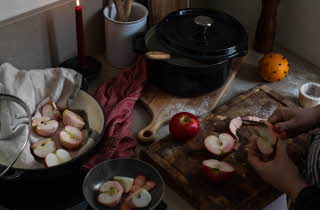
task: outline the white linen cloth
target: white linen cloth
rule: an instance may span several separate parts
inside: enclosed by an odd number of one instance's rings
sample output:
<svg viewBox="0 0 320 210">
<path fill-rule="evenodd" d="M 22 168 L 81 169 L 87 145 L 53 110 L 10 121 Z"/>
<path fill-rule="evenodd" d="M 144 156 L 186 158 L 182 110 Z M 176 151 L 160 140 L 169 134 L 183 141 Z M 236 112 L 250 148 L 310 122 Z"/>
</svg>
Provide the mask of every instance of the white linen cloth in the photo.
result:
<svg viewBox="0 0 320 210">
<path fill-rule="evenodd" d="M 7 63 L 0 65 L 0 93 L 3 93 L 13 95 L 19 98 L 26 103 L 33 117 L 37 117 L 40 115 L 40 111 L 43 105 L 47 104 L 50 100 L 54 101 L 60 109 L 64 109 L 71 104 L 73 99 L 77 94 L 80 89 L 82 79 L 82 75 L 70 69 L 60 68 L 54 68 L 39 70 L 20 70 Z M 6 165 L 12 161 L 17 155 L 26 139 L 27 129 L 26 123 L 28 122 L 26 112 L 19 106 L 17 104 L 0 101 L 0 164 Z M 24 168 L 26 165 L 35 167 L 39 167 L 39 162 L 35 160 L 30 151 L 30 143 L 29 143 L 14 166 L 18 168 Z M 33 137 L 30 138 L 31 142 L 39 141 L 39 137 Z M 9 136 L 11 138 L 5 138 Z"/>
</svg>

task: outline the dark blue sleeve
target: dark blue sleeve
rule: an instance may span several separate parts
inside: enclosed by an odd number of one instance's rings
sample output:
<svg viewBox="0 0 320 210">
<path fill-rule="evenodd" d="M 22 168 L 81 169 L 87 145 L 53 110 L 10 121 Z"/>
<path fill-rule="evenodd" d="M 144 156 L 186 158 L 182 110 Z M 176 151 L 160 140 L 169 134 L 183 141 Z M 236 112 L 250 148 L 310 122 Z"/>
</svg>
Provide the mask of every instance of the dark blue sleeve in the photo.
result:
<svg viewBox="0 0 320 210">
<path fill-rule="evenodd" d="M 319 188 L 315 186 L 310 186 L 312 187 L 307 187 L 302 190 L 299 194 L 295 202 L 295 210 L 320 210 L 320 190 Z"/>
</svg>

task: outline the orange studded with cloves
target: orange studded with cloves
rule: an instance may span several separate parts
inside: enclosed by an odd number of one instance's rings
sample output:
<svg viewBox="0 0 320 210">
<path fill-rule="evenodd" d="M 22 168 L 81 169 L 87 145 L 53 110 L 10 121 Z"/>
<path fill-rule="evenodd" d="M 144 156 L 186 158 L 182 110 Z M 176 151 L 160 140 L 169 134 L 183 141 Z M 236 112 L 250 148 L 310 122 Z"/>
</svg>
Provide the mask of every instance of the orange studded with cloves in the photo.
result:
<svg viewBox="0 0 320 210">
<path fill-rule="evenodd" d="M 275 53 L 269 53 L 264 56 L 259 62 L 259 72 L 262 78 L 267 81 L 270 82 L 277 82 L 281 80 L 285 77 L 287 76 L 289 69 L 289 65 L 288 61 L 285 56 Z"/>
</svg>

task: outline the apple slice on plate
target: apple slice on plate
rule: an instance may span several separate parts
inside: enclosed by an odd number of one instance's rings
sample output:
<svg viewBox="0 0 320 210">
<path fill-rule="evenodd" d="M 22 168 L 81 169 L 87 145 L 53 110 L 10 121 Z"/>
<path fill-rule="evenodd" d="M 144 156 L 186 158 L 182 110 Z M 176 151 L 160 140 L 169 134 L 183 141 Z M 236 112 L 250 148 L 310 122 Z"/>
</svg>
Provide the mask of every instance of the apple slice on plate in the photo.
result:
<svg viewBox="0 0 320 210">
<path fill-rule="evenodd" d="M 100 193 L 98 196 L 97 201 L 101 204 L 106 206 L 113 207 L 117 205 L 120 202 L 122 194 L 123 194 L 123 189 L 119 182 L 115 181 L 107 181 L 107 182 L 103 184 L 99 187 L 99 191 Z"/>
<path fill-rule="evenodd" d="M 235 171 L 233 167 L 229 164 L 225 162 L 220 161 L 213 159 L 209 159 L 211 160 L 206 160 L 202 162 L 202 171 L 206 177 L 208 177 L 209 180 L 216 184 L 224 182 L 229 179 L 234 172 Z"/>
<path fill-rule="evenodd" d="M 32 126 L 37 134 L 41 136 L 48 137 L 52 136 L 54 134 L 58 127 L 58 122 L 55 120 L 50 120 L 50 118 L 48 117 L 40 117 L 35 119 L 34 119 L 32 123 Z"/>
<path fill-rule="evenodd" d="M 64 163 L 71 160 L 72 159 L 70 155 L 70 153 L 65 150 L 61 149 L 58 149 L 55 153 L 51 153 L 46 156 L 45 161 L 47 167 L 50 167 Z"/>
<path fill-rule="evenodd" d="M 43 116 L 48 117 L 52 120 L 60 120 L 61 118 L 61 114 L 55 103 L 52 101 L 47 104 L 43 106 L 42 110 L 42 114 Z"/>
<path fill-rule="evenodd" d="M 80 147 L 83 139 L 83 134 L 78 128 L 70 126 L 65 126 L 65 127 L 59 134 L 59 140 L 61 145 L 66 148 L 71 149 L 76 149 Z"/>
<path fill-rule="evenodd" d="M 152 197 L 150 193 L 145 189 L 142 188 L 130 196 L 128 200 L 126 201 L 132 209 L 133 208 L 143 208 L 148 206 L 152 199 Z"/>
<path fill-rule="evenodd" d="M 207 150 L 215 155 L 219 156 L 224 155 L 232 151 L 234 147 L 235 141 L 235 139 L 230 135 L 226 133 L 223 133 L 218 136 L 213 135 L 207 136 L 204 142 L 205 146 Z"/>
<path fill-rule="evenodd" d="M 133 178 L 126 177 L 116 176 L 112 178 L 114 179 L 112 180 L 119 182 L 123 188 L 124 193 L 128 193 L 130 190 L 133 184 L 134 180 Z"/>
<path fill-rule="evenodd" d="M 46 158 L 47 155 L 54 152 L 56 150 L 56 146 L 54 141 L 50 138 L 46 138 L 48 139 L 44 139 L 33 144 L 31 147 L 32 150 L 35 155 L 40 158 Z"/>
<path fill-rule="evenodd" d="M 63 113 L 63 123 L 66 127 L 67 125 L 78 128 L 80 130 L 84 127 L 85 123 L 83 119 L 78 115 L 71 111 L 67 110 L 66 109 Z"/>
</svg>

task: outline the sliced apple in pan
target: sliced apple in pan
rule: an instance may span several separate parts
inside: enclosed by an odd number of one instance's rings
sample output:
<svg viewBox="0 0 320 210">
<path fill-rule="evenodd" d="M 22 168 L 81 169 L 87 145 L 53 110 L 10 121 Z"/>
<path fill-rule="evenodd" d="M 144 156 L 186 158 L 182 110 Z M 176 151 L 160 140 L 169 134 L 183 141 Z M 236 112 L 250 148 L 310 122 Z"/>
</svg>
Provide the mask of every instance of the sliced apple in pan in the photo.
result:
<svg viewBox="0 0 320 210">
<path fill-rule="evenodd" d="M 50 138 L 46 138 L 48 139 L 44 139 L 32 145 L 31 148 L 33 152 L 37 157 L 42 158 L 46 158 L 47 155 L 56 151 L 56 147 L 55 142 Z"/>
<path fill-rule="evenodd" d="M 234 147 L 235 141 L 235 139 L 230 135 L 226 133 L 223 133 L 218 136 L 213 135 L 207 136 L 204 142 L 205 146 L 207 150 L 215 155 L 219 156 L 224 155 L 232 151 Z"/>
<path fill-rule="evenodd" d="M 58 122 L 55 120 L 50 120 L 50 118 L 48 117 L 40 117 L 33 120 L 32 125 L 32 126 L 37 134 L 41 136 L 48 137 L 52 136 L 54 134 L 58 127 Z"/>
<path fill-rule="evenodd" d="M 202 162 L 202 171 L 207 178 L 212 182 L 217 184 L 220 183 L 227 181 L 235 171 L 233 167 L 229 164 L 225 162 L 220 161 L 213 159 L 209 159 L 211 160 L 206 160 Z"/>
<path fill-rule="evenodd" d="M 83 133 L 77 128 L 69 126 L 65 126 L 65 127 L 59 134 L 59 141 L 62 146 L 69 149 L 76 149 L 80 147 L 83 140 Z"/>
<path fill-rule="evenodd" d="M 133 184 L 134 180 L 133 178 L 126 177 L 116 176 L 112 178 L 114 179 L 113 180 L 118 182 L 122 185 L 123 189 L 124 192 L 127 193 L 129 192 Z"/>
<path fill-rule="evenodd" d="M 106 206 L 113 207 L 117 205 L 120 202 L 122 194 L 123 194 L 123 189 L 119 182 L 115 181 L 109 181 L 101 185 L 99 189 L 100 193 L 98 196 L 97 201 L 101 204 Z"/>
<path fill-rule="evenodd" d="M 74 127 L 75 127 L 81 130 L 84 127 L 85 123 L 83 119 L 78 115 L 71 111 L 67 110 L 66 109 L 63 113 L 63 123 L 65 126 L 68 125 Z"/>
<path fill-rule="evenodd" d="M 61 149 L 58 149 L 55 153 L 51 153 L 46 156 L 45 161 L 47 167 L 50 167 L 58 165 L 66 162 L 71 160 L 72 159 L 70 155 L 70 153 L 65 150 Z"/>
<path fill-rule="evenodd" d="M 48 117 L 52 120 L 57 120 L 57 121 L 61 119 L 62 118 L 61 113 L 56 105 L 53 101 L 52 101 L 47 104 L 43 106 L 42 111 L 42 115 L 46 117 Z"/>
<path fill-rule="evenodd" d="M 148 206 L 152 199 L 152 197 L 150 193 L 145 189 L 142 188 L 139 190 L 129 197 L 130 198 L 126 201 L 131 208 L 143 208 Z"/>
</svg>

